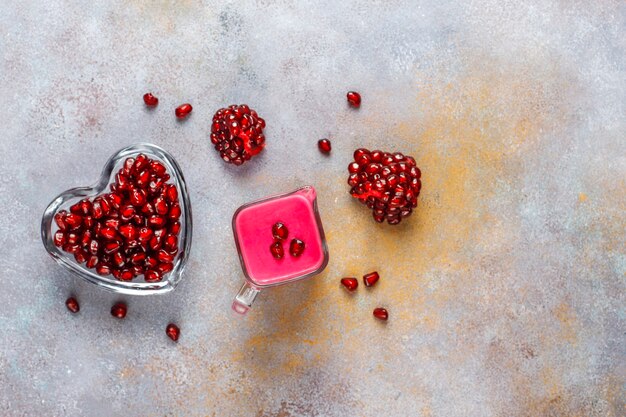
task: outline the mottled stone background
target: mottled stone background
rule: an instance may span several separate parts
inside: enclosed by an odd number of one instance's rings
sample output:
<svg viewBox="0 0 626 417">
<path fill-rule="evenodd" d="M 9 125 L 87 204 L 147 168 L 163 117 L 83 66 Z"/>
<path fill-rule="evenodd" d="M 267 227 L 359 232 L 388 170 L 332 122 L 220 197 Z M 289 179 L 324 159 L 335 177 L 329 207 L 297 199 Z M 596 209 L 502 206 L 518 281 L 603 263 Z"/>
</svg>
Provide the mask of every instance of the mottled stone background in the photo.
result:
<svg viewBox="0 0 626 417">
<path fill-rule="evenodd" d="M 626 4 L 618 0 L 573 1 L 333 1 L 115 1 L 3 0 L 0 6 L 0 113 L 1 135 L 0 218 L 0 415 L 170 416 L 626 416 L 625 256 L 626 164 Z M 194 242 L 187 275 L 175 293 L 145 298 L 120 297 L 94 287 L 60 268 L 45 252 L 39 237 L 40 217 L 49 200 L 64 189 L 94 182 L 107 158 L 120 147 L 146 140 L 168 149 L 180 162 L 190 186 L 194 215 Z M 247 319 L 232 315 L 229 304 L 242 279 L 230 228 L 230 215 L 243 202 L 310 183 L 316 185 L 332 257 L 326 272 L 311 280 L 263 293 Z M 414 156 L 423 172 L 421 206 L 409 220 L 396 227 L 374 224 L 369 211 L 350 199 L 345 179 L 352 151 L 359 146 L 403 151 Z M 222 105 L 246 102 L 268 120 L 266 152 L 241 168 L 224 165 L 208 142 L 211 115 Z M 363 274 L 375 268 L 382 274 L 379 286 L 350 296 L 339 287 L 339 277 Z M 128 300 L 130 311 L 125 321 L 111 319 L 108 308 L 119 297 Z M 173 108 L 186 100 L 194 105 L 194 113 L 184 123 L 174 119 Z M 181 325 L 182 336 L 177 346 L 164 336 L 164 326 L 173 320 Z M 344 93 L 351 88 L 363 93 L 361 110 L 348 109 Z M 388 307 L 391 317 L 387 325 L 374 321 L 370 311 L 380 304 Z M 65 298 L 76 293 L 83 308 L 76 317 L 65 311 Z M 151 90 L 161 99 L 157 110 L 146 110 L 140 96 Z M 331 158 L 320 155 L 315 141 L 329 136 L 334 148 Z"/>
</svg>

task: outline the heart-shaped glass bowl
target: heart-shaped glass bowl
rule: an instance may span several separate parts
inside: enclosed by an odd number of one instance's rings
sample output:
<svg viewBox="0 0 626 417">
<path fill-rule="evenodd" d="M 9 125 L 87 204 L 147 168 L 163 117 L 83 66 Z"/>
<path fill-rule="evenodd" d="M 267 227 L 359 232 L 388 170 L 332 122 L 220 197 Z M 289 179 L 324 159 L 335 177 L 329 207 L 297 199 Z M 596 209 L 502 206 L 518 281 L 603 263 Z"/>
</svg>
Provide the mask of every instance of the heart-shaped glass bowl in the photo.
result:
<svg viewBox="0 0 626 417">
<path fill-rule="evenodd" d="M 141 143 L 124 148 L 115 153 L 106 163 L 97 183 L 89 187 L 80 187 L 67 190 L 58 196 L 49 204 L 44 213 L 41 225 L 41 234 L 44 245 L 49 254 L 60 264 L 77 274 L 84 279 L 105 289 L 119 293 L 130 295 L 145 295 L 166 293 L 174 289 L 181 279 L 190 250 L 192 239 L 192 215 L 188 192 L 182 172 L 178 164 L 173 157 L 160 147 L 151 144 Z M 69 211 L 69 207 L 84 198 L 94 198 L 98 195 L 107 192 L 109 184 L 114 182 L 114 176 L 122 166 L 126 158 L 136 156 L 141 153 L 164 164 L 171 177 L 168 182 L 175 184 L 178 189 L 181 212 L 180 220 L 181 226 L 178 238 L 178 253 L 175 259 L 173 270 L 166 274 L 160 282 L 146 282 L 120 281 L 110 276 L 102 276 L 76 262 L 72 254 L 66 252 L 54 245 L 53 238 L 54 234 L 58 228 L 53 219 L 55 214 L 61 210 Z M 139 281 L 141 277 L 134 280 Z"/>
</svg>

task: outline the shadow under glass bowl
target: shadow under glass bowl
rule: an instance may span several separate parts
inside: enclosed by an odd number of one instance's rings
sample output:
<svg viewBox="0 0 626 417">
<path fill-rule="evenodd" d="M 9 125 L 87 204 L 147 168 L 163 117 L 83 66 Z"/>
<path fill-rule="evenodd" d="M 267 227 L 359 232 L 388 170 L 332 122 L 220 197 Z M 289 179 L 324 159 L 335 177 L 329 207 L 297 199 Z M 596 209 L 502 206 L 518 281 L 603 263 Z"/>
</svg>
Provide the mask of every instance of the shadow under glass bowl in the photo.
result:
<svg viewBox="0 0 626 417">
<path fill-rule="evenodd" d="M 161 148 L 155 145 L 145 143 L 141 143 L 121 149 L 117 152 L 107 161 L 97 183 L 88 187 L 79 187 L 70 189 L 60 194 L 49 204 L 44 213 L 41 224 L 41 236 L 47 252 L 61 265 L 75 273 L 85 280 L 111 291 L 128 295 L 141 295 L 160 294 L 172 291 L 180 281 L 189 255 L 192 239 L 192 217 L 190 201 L 184 177 L 178 164 L 172 156 Z M 141 153 L 164 164 L 171 178 L 168 182 L 175 184 L 178 190 L 181 213 L 180 219 L 181 227 L 178 237 L 178 253 L 175 259 L 173 270 L 163 276 L 162 281 L 154 283 L 138 282 L 143 278 L 137 277 L 132 281 L 120 281 L 111 276 L 101 276 L 76 261 L 73 255 L 54 245 L 53 237 L 58 228 L 53 219 L 55 214 L 61 210 L 69 210 L 70 206 L 85 198 L 93 198 L 108 191 L 109 184 L 114 182 L 114 176 L 122 166 L 126 158 L 136 156 Z"/>
</svg>

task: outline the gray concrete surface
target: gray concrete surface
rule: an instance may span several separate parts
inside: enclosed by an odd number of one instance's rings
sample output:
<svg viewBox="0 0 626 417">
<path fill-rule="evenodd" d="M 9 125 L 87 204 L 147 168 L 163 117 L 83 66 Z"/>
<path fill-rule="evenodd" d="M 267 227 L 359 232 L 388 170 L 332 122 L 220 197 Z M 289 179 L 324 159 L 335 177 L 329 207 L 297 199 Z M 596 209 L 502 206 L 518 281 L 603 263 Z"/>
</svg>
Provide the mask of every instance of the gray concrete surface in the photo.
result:
<svg viewBox="0 0 626 417">
<path fill-rule="evenodd" d="M 620 1 L 342 1 L 295 2 L 279 1 L 3 1 L 0 5 L 0 155 L 0 248 L 0 415 L 15 416 L 504 416 L 625 416 L 625 307 L 626 95 L 626 6 Z M 94 182 L 107 158 L 120 147 L 145 140 L 164 147 L 178 159 L 188 180 L 195 217 L 194 241 L 187 275 L 175 293 L 150 298 L 126 298 L 130 310 L 125 322 L 113 320 L 107 311 L 118 296 L 98 289 L 59 268 L 45 252 L 39 237 L 40 216 L 51 198 L 66 188 Z M 316 279 L 263 293 L 247 319 L 232 316 L 229 305 L 242 280 L 230 228 L 230 215 L 243 202 L 309 183 L 317 186 L 331 253 L 329 268 Z M 413 154 L 424 175 L 420 209 L 397 228 L 375 224 L 367 210 L 349 198 L 345 171 L 353 149 L 362 146 Z M 208 142 L 211 116 L 220 106 L 247 102 L 267 120 L 267 149 L 256 160 L 239 168 L 223 164 Z M 376 268 L 382 276 L 378 287 L 349 296 L 337 284 L 341 276 L 359 276 Z M 346 108 L 345 91 L 360 90 L 364 102 L 359 112 Z M 194 113 L 184 122 L 175 121 L 173 109 L 182 102 L 193 103 Z M 169 320 L 179 323 L 183 335 L 176 346 L 163 333 Z M 386 326 L 374 321 L 370 311 L 379 304 L 387 307 L 391 317 Z M 83 306 L 77 317 L 67 313 L 63 301 L 73 292 Z M 315 146 L 321 136 L 333 140 L 333 156 L 322 157 Z M 149 90 L 161 98 L 158 109 L 147 111 L 140 97 Z"/>
</svg>

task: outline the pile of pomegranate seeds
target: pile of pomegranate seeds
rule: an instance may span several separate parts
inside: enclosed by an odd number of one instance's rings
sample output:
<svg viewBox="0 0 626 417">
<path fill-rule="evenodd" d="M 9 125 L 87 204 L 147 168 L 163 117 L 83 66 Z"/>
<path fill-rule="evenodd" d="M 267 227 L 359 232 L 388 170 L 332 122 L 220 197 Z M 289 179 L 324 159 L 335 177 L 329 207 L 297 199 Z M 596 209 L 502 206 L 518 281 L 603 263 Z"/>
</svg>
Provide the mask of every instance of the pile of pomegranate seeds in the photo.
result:
<svg viewBox="0 0 626 417">
<path fill-rule="evenodd" d="M 263 133 L 265 126 L 265 121 L 253 110 L 243 103 L 242 105 L 232 105 L 227 108 L 222 108 L 217 111 L 213 117 L 211 133 L 211 141 L 222 158 L 225 162 L 240 165 L 262 151 L 265 145 L 265 137 Z"/>
<path fill-rule="evenodd" d="M 169 338 L 174 341 L 178 341 L 180 335 L 180 331 L 179 327 L 172 323 L 171 323 L 167 325 L 166 329 L 166 333 Z"/>
<path fill-rule="evenodd" d="M 375 271 L 364 275 L 363 278 L 364 285 L 367 287 L 371 287 L 375 285 L 378 281 L 380 277 L 379 278 L 379 274 Z"/>
<path fill-rule="evenodd" d="M 143 273 L 146 282 L 160 282 L 164 275 L 173 269 L 173 263 L 178 251 L 178 236 L 181 226 L 179 219 L 181 215 L 181 208 L 178 201 L 178 190 L 174 184 L 167 183 L 170 177 L 162 163 L 140 154 L 135 158 L 127 158 L 110 186 L 111 192 L 92 199 L 84 199 L 70 207 L 70 212 L 63 210 L 55 214 L 54 219 L 59 228 L 53 239 L 55 245 L 74 255 L 76 261 L 104 276 L 111 274 L 120 281 L 129 281 Z"/>
<path fill-rule="evenodd" d="M 388 320 L 388 313 L 386 309 L 384 308 L 378 307 L 373 310 L 373 313 L 374 317 L 380 320 L 384 321 Z"/>
<path fill-rule="evenodd" d="M 191 112 L 192 112 L 193 108 L 190 103 L 186 103 L 179 106 L 175 109 L 175 114 L 177 118 L 182 119 L 186 118 Z"/>
<path fill-rule="evenodd" d="M 270 252 L 275 259 L 282 259 L 284 256 L 284 249 L 283 244 L 289 234 L 288 228 L 281 222 L 276 222 L 272 228 L 272 234 L 275 241 L 270 246 Z M 289 250 L 292 257 L 299 257 L 305 249 L 305 244 L 302 240 L 294 238 L 290 243 Z"/>
<path fill-rule="evenodd" d="M 318 141 L 318 147 L 321 153 L 328 154 L 331 152 L 331 142 L 327 139 L 322 139 Z"/>
<path fill-rule="evenodd" d="M 349 91 L 347 94 L 347 100 L 350 106 L 354 107 L 355 108 L 359 108 L 361 103 L 361 97 L 359 93 L 353 91 Z"/>
<path fill-rule="evenodd" d="M 348 183 L 351 187 L 350 194 L 373 210 L 373 217 L 378 223 L 386 221 L 393 226 L 400 223 L 402 219 L 409 216 L 417 205 L 417 201 L 421 188 L 421 172 L 417 166 L 413 157 L 404 155 L 400 153 L 390 153 L 377 150 L 371 151 L 361 148 L 354 151 L 354 162 L 350 163 L 348 167 L 349 174 Z"/>
<path fill-rule="evenodd" d="M 145 104 L 150 107 L 154 107 L 157 106 L 159 101 L 157 97 L 156 97 L 151 93 L 146 93 L 145 95 L 144 93 L 143 99 Z"/>
<path fill-rule="evenodd" d="M 356 291 L 356 290 L 358 286 L 358 281 L 356 278 L 352 277 L 341 278 L 341 283 L 347 290 L 351 292 Z"/>
<path fill-rule="evenodd" d="M 73 313 L 78 313 L 80 309 L 80 307 L 78 302 L 75 297 L 71 297 L 66 300 L 66 306 L 69 311 Z"/>
<path fill-rule="evenodd" d="M 127 311 L 127 306 L 126 304 L 122 302 L 117 302 L 119 303 L 114 304 L 111 309 L 111 315 L 119 319 L 123 319 L 126 317 Z"/>
</svg>

